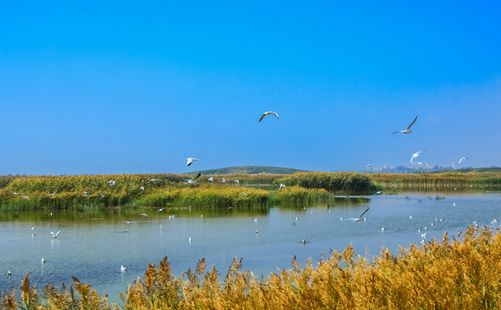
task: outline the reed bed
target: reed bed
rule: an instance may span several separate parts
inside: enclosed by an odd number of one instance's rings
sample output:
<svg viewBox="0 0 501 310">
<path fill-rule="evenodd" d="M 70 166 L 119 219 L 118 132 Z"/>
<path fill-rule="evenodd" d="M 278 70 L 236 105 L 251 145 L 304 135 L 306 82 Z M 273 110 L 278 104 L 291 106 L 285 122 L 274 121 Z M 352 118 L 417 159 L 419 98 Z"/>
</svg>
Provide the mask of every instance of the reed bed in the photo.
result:
<svg viewBox="0 0 501 310">
<path fill-rule="evenodd" d="M 488 189 L 497 190 L 501 189 L 501 172 L 484 172 L 468 171 L 466 172 L 452 172 L 430 173 L 418 173 L 396 174 L 380 173 L 382 174 L 368 174 L 369 179 L 376 185 L 385 189 L 406 190 L 469 190 Z"/>
<path fill-rule="evenodd" d="M 199 186 L 162 188 L 146 194 L 139 199 L 135 204 L 143 206 L 152 206 L 156 207 L 171 206 L 185 206 L 192 205 L 197 207 L 224 208 L 259 207 L 266 206 L 269 193 L 265 190 L 243 187 L 215 185 L 211 186 L 207 185 Z"/>
<path fill-rule="evenodd" d="M 477 229 L 470 227 L 461 241 L 449 239 L 446 233 L 441 241 L 431 241 L 420 247 L 412 245 L 407 249 L 402 249 L 395 255 L 384 249 L 373 261 L 354 255 L 353 247 L 348 247 L 341 252 L 335 251 L 327 258 L 314 265 L 310 260 L 303 268 L 294 258 L 290 268 L 269 275 L 268 279 L 256 279 L 252 272 L 242 270 L 242 259 L 234 259 L 223 280 L 214 267 L 208 268 L 206 260 L 202 258 L 193 270 L 189 270 L 178 276 L 174 276 L 167 258 L 163 259 L 158 266 L 149 265 L 143 278 L 135 281 L 122 296 L 124 303 L 121 308 L 129 310 L 158 309 L 501 309 L 501 233 L 485 228 Z M 82 283 L 74 277 L 72 287 L 57 289 L 51 285 L 45 288 L 42 296 L 37 289 L 30 285 L 29 278 L 25 277 L 22 281 L 20 299 L 13 291 L 3 296 L 2 310 L 29 309 L 120 309 L 117 305 L 108 304 L 106 295 L 101 296 L 88 284 Z"/>
<path fill-rule="evenodd" d="M 333 193 L 360 194 L 369 194 L 374 192 L 376 188 L 370 180 L 368 176 L 362 174 L 356 173 L 338 172 L 334 173 L 312 172 L 300 172 L 302 173 L 297 173 L 278 179 L 274 182 L 278 184 L 281 183 L 291 186 L 298 186 L 306 188 L 312 188 L 323 189 Z"/>
<path fill-rule="evenodd" d="M 296 186 L 292 186 L 276 192 L 271 196 L 271 200 L 277 203 L 282 204 L 302 206 L 321 201 L 327 201 L 333 198 L 332 194 L 327 191 L 323 189 L 310 189 L 302 187 Z"/>
</svg>

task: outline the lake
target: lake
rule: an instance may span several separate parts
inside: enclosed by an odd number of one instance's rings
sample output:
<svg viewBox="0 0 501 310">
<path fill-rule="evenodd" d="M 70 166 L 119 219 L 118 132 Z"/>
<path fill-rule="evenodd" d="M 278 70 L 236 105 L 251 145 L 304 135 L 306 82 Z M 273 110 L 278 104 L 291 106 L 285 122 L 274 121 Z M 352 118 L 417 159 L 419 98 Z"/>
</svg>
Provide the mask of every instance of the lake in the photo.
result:
<svg viewBox="0 0 501 310">
<path fill-rule="evenodd" d="M 187 208 L 157 212 L 150 210 L 148 218 L 141 215 L 145 210 L 102 210 L 52 212 L 46 211 L 12 212 L 0 212 L 0 288 L 2 292 L 19 287 L 21 278 L 28 272 L 34 285 L 70 283 L 72 274 L 84 282 L 90 283 L 101 293 L 109 293 L 111 301 L 119 302 L 119 292 L 124 292 L 129 284 L 144 273 L 149 263 L 157 263 L 167 255 L 176 275 L 196 265 L 198 259 L 205 257 L 209 267 L 215 265 L 221 274 L 225 274 L 234 257 L 243 258 L 243 269 L 253 271 L 256 276 L 267 277 L 270 272 L 289 267 L 294 254 L 303 265 L 309 257 L 315 262 L 322 257 L 328 256 L 331 250 L 341 250 L 350 244 L 354 246 L 357 253 L 371 257 L 378 254 L 384 246 L 395 252 L 401 246 L 407 247 L 411 244 L 421 244 L 421 233 L 426 232 L 426 240 L 440 239 L 446 230 L 452 237 L 458 229 L 462 231 L 474 221 L 480 225 L 498 227 L 501 216 L 501 193 L 489 193 L 447 194 L 443 198 L 441 194 L 405 193 L 407 194 L 374 196 L 366 203 L 355 203 L 350 200 L 329 205 L 323 204 L 306 207 L 275 207 L 257 210 L 228 210 L 212 211 Z M 365 221 L 354 223 L 340 218 L 356 217 L 369 207 Z M 62 231 L 57 239 L 52 238 L 50 232 Z M 127 267 L 127 273 L 120 272 L 120 264 Z M 13 273 L 10 278 L 6 276 L 8 269 Z M 46 259 L 46 263 L 41 263 L 42 256 Z"/>
</svg>

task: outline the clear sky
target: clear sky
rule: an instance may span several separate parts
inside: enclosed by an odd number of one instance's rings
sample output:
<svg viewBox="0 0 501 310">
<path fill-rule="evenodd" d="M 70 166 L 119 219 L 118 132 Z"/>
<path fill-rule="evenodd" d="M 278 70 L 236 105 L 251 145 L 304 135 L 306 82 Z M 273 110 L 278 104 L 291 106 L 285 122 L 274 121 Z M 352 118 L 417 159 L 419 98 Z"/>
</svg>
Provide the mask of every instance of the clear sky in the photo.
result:
<svg viewBox="0 0 501 310">
<path fill-rule="evenodd" d="M 201 158 L 192 169 L 216 168 L 233 165 L 271 165 L 317 170 L 359 170 L 369 163 L 375 166 L 407 164 L 412 152 L 426 150 L 421 159 L 446 166 L 463 155 L 471 157 L 469 166 L 501 166 L 501 3 L 497 1 L 116 1 L 1 1 L 0 9 L 0 174 L 43 174 L 173 172 L 187 171 L 183 160 L 190 156 Z M 416 114 L 420 116 L 412 134 L 387 136 L 391 132 L 406 127 Z M 261 113 L 268 110 L 278 111 L 281 120 L 267 119 L 258 126 L 257 121 Z"/>
</svg>

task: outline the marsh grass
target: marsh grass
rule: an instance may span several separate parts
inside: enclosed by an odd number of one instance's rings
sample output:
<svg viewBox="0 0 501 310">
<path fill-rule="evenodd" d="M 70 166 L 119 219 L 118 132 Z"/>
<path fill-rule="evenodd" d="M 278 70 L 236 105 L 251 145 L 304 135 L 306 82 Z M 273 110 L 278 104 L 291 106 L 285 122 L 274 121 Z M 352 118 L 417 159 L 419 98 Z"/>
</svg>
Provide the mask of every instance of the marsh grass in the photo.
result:
<svg viewBox="0 0 501 310">
<path fill-rule="evenodd" d="M 461 241 L 449 239 L 446 233 L 441 241 L 430 241 L 422 247 L 412 246 L 407 249 L 402 249 L 395 255 L 385 249 L 373 260 L 354 255 L 354 249 L 350 246 L 341 252 L 335 251 L 327 258 L 314 265 L 310 260 L 303 267 L 294 258 L 291 267 L 272 274 L 266 279 L 256 279 L 251 271 L 242 271 L 242 259 L 234 259 L 222 282 L 218 269 L 208 267 L 205 259 L 201 259 L 195 267 L 175 277 L 166 257 L 157 266 L 149 265 L 143 278 L 131 283 L 123 296 L 123 309 L 133 310 L 140 309 L 499 309 L 501 305 L 501 232 L 495 233 L 487 228 L 477 229 L 470 227 Z M 107 295 L 101 296 L 88 284 L 84 284 L 74 277 L 71 288 L 56 289 L 52 286 L 46 286 L 42 300 L 36 288 L 32 287 L 27 276 L 21 284 L 21 296 L 18 300 L 13 291 L 2 296 L 3 304 L 0 309 L 111 309 L 119 306 L 107 304 Z"/>
<path fill-rule="evenodd" d="M 297 173 L 280 178 L 274 181 L 277 184 L 282 183 L 289 186 L 298 186 L 306 188 L 324 189 L 325 190 L 334 193 L 359 194 L 371 194 L 377 189 L 371 182 L 368 176 L 362 174 L 356 173 L 338 172 L 334 173 L 314 172 L 303 172 L 301 173 Z"/>
<path fill-rule="evenodd" d="M 459 172 L 425 173 L 389 174 L 385 173 L 379 174 L 367 174 L 368 177 L 374 184 L 387 190 L 417 190 L 421 191 L 446 190 L 486 190 L 501 190 L 501 172 L 483 172 L 469 171 Z"/>
<path fill-rule="evenodd" d="M 161 207 L 162 206 L 185 206 L 192 205 L 197 207 L 220 208 L 226 208 L 259 207 L 266 206 L 268 201 L 268 191 L 252 188 L 231 186 L 213 185 L 200 185 L 202 186 L 179 187 L 161 188 L 146 194 L 136 202 L 137 205 Z"/>
</svg>

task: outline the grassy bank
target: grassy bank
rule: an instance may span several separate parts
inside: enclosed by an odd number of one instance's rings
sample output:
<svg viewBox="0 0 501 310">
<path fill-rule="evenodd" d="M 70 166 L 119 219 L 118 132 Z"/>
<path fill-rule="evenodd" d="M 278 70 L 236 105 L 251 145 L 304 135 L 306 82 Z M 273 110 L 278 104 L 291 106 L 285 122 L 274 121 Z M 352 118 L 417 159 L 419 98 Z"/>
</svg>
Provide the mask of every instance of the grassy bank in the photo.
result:
<svg viewBox="0 0 501 310">
<path fill-rule="evenodd" d="M 302 267 L 293 259 L 291 268 L 270 275 L 268 279 L 256 279 L 251 272 L 242 271 L 242 260 L 234 260 L 222 282 L 216 268 L 208 269 L 205 260 L 201 259 L 195 268 L 177 276 L 173 275 L 167 257 L 157 266 L 149 265 L 143 279 L 133 282 L 123 295 L 124 301 L 123 309 L 133 310 L 140 309 L 499 309 L 501 305 L 501 233 L 494 234 L 488 229 L 475 230 L 469 227 L 463 241 L 449 240 L 446 234 L 441 242 L 433 241 L 421 247 L 412 246 L 395 255 L 384 249 L 373 261 L 354 256 L 353 248 L 349 247 L 342 252 L 333 252 L 329 258 L 321 261 L 315 266 L 310 262 Z M 27 277 L 22 281 L 20 299 L 16 298 L 15 291 L 3 296 L 3 309 L 108 309 L 120 307 L 107 304 L 105 296 L 101 296 L 88 285 L 74 278 L 71 290 L 67 288 L 57 289 L 52 285 L 45 288 L 46 300 L 42 300 L 40 291 L 31 286 Z"/>
<path fill-rule="evenodd" d="M 264 207 L 272 203 L 309 203 L 328 198 L 328 193 L 319 191 L 315 189 L 298 188 L 288 189 L 277 194 L 278 186 L 274 186 L 272 182 L 279 176 L 263 175 L 256 176 L 246 175 L 224 175 L 226 182 L 222 183 L 222 176 L 214 176 L 214 182 L 208 182 L 209 175 L 200 177 L 195 184 L 186 184 L 184 179 L 193 178 L 193 175 L 100 175 L 96 176 L 57 176 L 15 177 L 5 182 L 5 186 L 0 189 L 0 210 L 26 210 L 49 209 L 53 210 L 75 208 L 105 208 L 121 206 L 140 207 L 175 207 L 191 205 L 195 207 L 218 208 L 249 208 Z M 252 184 L 261 184 L 267 182 L 271 189 L 265 190 L 256 188 Z"/>
</svg>

